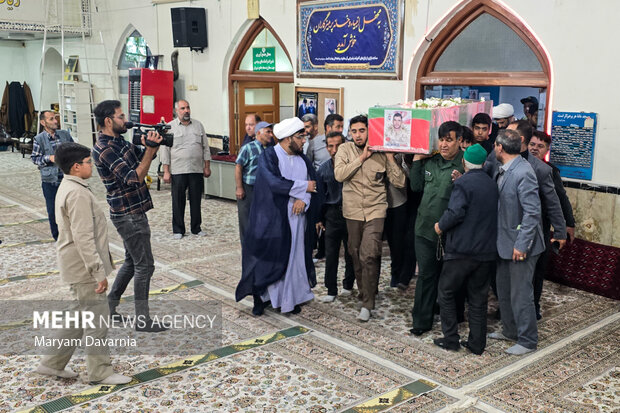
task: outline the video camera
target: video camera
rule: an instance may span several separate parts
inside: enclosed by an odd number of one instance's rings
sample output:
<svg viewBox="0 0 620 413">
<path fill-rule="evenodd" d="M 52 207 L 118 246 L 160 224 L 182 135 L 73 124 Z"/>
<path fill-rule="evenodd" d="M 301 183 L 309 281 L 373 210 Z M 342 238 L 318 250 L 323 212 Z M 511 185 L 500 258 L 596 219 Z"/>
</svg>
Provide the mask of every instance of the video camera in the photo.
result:
<svg viewBox="0 0 620 413">
<path fill-rule="evenodd" d="M 158 144 L 147 139 L 145 139 L 146 145 L 152 147 L 156 147 L 160 145 L 171 147 L 173 146 L 173 140 L 174 136 L 170 133 L 165 132 L 171 128 L 171 126 L 162 122 L 158 124 L 153 125 L 130 122 L 126 122 L 125 125 L 128 130 L 135 127 L 139 129 L 139 133 L 134 133 L 132 141 L 133 145 L 142 145 L 141 137 L 146 134 L 149 130 L 153 130 L 157 131 L 162 138 L 161 144 Z"/>
</svg>

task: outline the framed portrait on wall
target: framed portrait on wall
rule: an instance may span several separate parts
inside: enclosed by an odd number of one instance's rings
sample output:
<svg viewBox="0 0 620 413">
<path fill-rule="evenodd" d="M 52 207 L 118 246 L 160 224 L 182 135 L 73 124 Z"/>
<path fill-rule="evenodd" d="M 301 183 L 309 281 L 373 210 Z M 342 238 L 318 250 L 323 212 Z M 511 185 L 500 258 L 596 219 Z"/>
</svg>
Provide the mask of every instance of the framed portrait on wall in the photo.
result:
<svg viewBox="0 0 620 413">
<path fill-rule="evenodd" d="M 305 114 L 313 114 L 317 115 L 318 98 L 318 93 L 312 92 L 297 92 L 296 95 L 297 108 L 296 111 L 296 116 L 301 119 Z"/>
<path fill-rule="evenodd" d="M 313 113 L 318 117 L 319 134 L 324 134 L 324 122 L 326 117 L 330 114 L 342 114 L 344 106 L 343 99 L 343 88 L 323 88 L 301 87 L 296 87 L 295 92 L 297 107 L 296 112 L 296 116 L 300 118 L 307 113 Z"/>
<path fill-rule="evenodd" d="M 324 101 L 324 118 L 331 114 L 335 114 L 338 113 L 338 109 L 335 98 L 325 98 Z"/>
<path fill-rule="evenodd" d="M 298 0 L 297 42 L 298 46 L 297 77 L 368 78 L 402 79 L 402 61 L 404 0 Z"/>
</svg>

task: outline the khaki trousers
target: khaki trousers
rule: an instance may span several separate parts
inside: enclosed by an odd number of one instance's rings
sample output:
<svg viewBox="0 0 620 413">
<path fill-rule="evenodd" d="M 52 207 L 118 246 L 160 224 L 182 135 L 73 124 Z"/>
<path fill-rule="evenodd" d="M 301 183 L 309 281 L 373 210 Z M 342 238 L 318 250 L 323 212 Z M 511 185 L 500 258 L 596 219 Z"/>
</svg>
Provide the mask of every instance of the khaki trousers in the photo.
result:
<svg viewBox="0 0 620 413">
<path fill-rule="evenodd" d="M 95 339 L 104 339 L 107 334 L 107 326 L 99 324 L 100 316 L 107 319 L 109 315 L 109 308 L 107 299 L 105 294 L 95 294 L 97 283 L 93 283 L 75 284 L 71 285 L 70 289 L 75 299 L 67 311 L 88 311 L 93 313 L 95 329 L 89 328 L 73 328 L 58 330 L 54 337 L 58 339 L 82 339 L 82 344 L 85 345 L 85 337 L 89 336 Z M 85 347 L 88 376 L 89 381 L 96 382 L 103 380 L 113 374 L 109 352 L 109 347 L 106 345 L 97 347 Z M 75 350 L 76 346 L 64 346 L 53 349 L 54 354 L 42 357 L 41 364 L 47 367 L 58 370 L 64 370 Z M 79 323 L 81 327 L 81 316 Z"/>
<path fill-rule="evenodd" d="M 369 310 L 375 309 L 375 300 L 378 284 L 378 278 L 382 244 L 382 237 L 385 218 L 378 218 L 368 221 L 346 220 L 348 235 L 348 249 L 352 259 L 356 281 L 363 307 Z"/>
</svg>

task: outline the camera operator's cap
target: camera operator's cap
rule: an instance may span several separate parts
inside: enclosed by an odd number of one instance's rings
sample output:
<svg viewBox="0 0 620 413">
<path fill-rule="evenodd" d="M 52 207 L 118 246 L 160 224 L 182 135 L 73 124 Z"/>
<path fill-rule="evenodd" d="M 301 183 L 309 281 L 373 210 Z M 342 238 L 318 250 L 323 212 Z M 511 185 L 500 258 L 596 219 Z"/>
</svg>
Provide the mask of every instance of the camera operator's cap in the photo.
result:
<svg viewBox="0 0 620 413">
<path fill-rule="evenodd" d="M 262 129 L 266 127 L 270 127 L 273 126 L 273 123 L 270 124 L 270 123 L 264 121 L 260 121 L 255 127 L 255 133 L 256 133 Z"/>
<path fill-rule="evenodd" d="M 468 162 L 475 165 L 481 165 L 485 162 L 487 157 L 487 152 L 480 144 L 476 144 L 471 146 L 466 149 L 464 155 L 464 159 Z"/>
<path fill-rule="evenodd" d="M 280 140 L 284 139 L 293 135 L 297 132 L 304 129 L 304 124 L 299 118 L 295 117 L 293 118 L 289 118 L 282 121 L 274 126 L 273 129 L 274 134 L 277 139 Z"/>
<path fill-rule="evenodd" d="M 520 101 L 522 104 L 529 103 L 534 103 L 536 106 L 539 103 L 537 98 L 533 96 L 529 96 L 527 97 L 520 100 Z"/>
<path fill-rule="evenodd" d="M 512 105 L 507 103 L 502 103 L 497 106 L 493 107 L 493 119 L 500 119 L 507 118 L 514 115 L 514 109 Z"/>
</svg>

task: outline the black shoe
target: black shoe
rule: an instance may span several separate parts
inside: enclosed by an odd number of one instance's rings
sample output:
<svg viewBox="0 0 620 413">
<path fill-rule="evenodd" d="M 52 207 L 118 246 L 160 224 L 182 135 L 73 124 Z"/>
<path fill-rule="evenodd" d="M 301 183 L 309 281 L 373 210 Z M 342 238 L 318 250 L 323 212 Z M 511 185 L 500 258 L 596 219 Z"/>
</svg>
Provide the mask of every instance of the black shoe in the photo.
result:
<svg viewBox="0 0 620 413">
<path fill-rule="evenodd" d="M 256 316 L 261 316 L 264 312 L 264 310 L 269 302 L 263 302 L 258 295 L 254 295 L 253 297 L 254 301 L 254 305 L 252 310 L 252 314 Z"/>
<path fill-rule="evenodd" d="M 264 313 L 264 309 L 265 309 L 267 305 L 261 301 L 262 302 L 257 302 L 255 301 L 252 311 L 252 314 L 256 316 L 260 316 Z"/>
<path fill-rule="evenodd" d="M 297 314 L 301 312 L 301 306 L 299 305 L 295 305 L 294 309 L 289 313 L 293 314 Z"/>
<path fill-rule="evenodd" d="M 119 314 L 119 313 L 115 311 L 111 313 L 110 314 L 110 319 L 115 323 L 121 323 L 129 321 L 129 317 L 124 315 Z"/>
<path fill-rule="evenodd" d="M 482 351 L 477 351 L 471 348 L 468 341 L 466 340 L 462 340 L 460 343 L 461 346 L 467 349 L 472 353 L 476 355 L 480 355 L 482 354 L 484 350 Z"/>
<path fill-rule="evenodd" d="M 422 329 L 412 328 L 410 331 L 413 335 L 418 336 L 420 336 L 425 333 L 431 330 L 429 329 Z"/>
<path fill-rule="evenodd" d="M 501 313 L 499 308 L 498 308 L 495 314 L 495 319 L 497 320 L 501 320 Z"/>
<path fill-rule="evenodd" d="M 459 346 L 458 341 L 456 344 L 447 342 L 445 338 L 438 338 L 433 340 L 434 344 L 446 350 L 457 351 L 460 349 L 460 344 Z"/>
<path fill-rule="evenodd" d="M 317 252 L 314 257 L 315 258 L 319 260 L 323 259 L 324 257 L 325 259 L 325 255 L 324 253 L 320 254 Z"/>
<path fill-rule="evenodd" d="M 536 312 L 536 318 L 538 321 L 542 319 L 542 316 L 540 312 Z"/>
<path fill-rule="evenodd" d="M 159 323 L 155 323 L 150 319 L 143 323 L 137 323 L 135 329 L 140 332 L 162 332 L 168 330 L 168 329 L 164 327 L 160 324 Z"/>
</svg>

